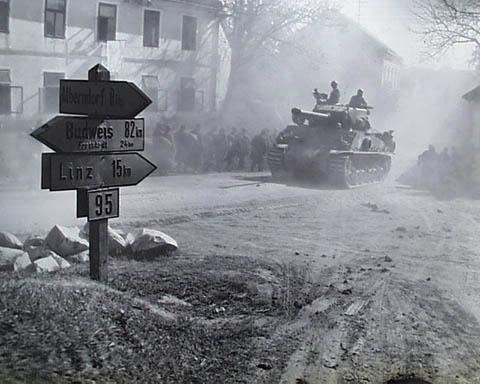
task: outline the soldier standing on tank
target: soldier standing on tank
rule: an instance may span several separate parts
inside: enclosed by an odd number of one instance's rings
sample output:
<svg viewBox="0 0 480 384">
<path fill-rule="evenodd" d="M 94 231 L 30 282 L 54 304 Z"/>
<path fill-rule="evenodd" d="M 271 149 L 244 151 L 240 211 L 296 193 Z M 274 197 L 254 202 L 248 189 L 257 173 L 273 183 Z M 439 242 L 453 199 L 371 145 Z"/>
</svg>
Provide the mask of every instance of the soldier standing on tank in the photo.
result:
<svg viewBox="0 0 480 384">
<path fill-rule="evenodd" d="M 363 96 L 363 92 L 364 93 L 362 89 L 358 89 L 357 94 L 351 97 L 350 101 L 348 105 L 349 107 L 356 108 L 367 108 L 367 103 Z"/>
<path fill-rule="evenodd" d="M 338 88 L 338 83 L 334 80 L 330 83 L 332 90 L 326 102 L 326 104 L 330 105 L 334 105 L 338 103 L 340 99 L 340 92 Z"/>
<path fill-rule="evenodd" d="M 258 134 L 252 138 L 251 145 L 251 150 L 250 157 L 252 161 L 250 169 L 251 173 L 255 171 L 256 166 L 259 172 L 263 171 L 265 162 L 265 158 L 267 154 L 269 147 L 269 141 L 267 135 L 267 130 L 263 129 L 260 134 Z"/>
</svg>

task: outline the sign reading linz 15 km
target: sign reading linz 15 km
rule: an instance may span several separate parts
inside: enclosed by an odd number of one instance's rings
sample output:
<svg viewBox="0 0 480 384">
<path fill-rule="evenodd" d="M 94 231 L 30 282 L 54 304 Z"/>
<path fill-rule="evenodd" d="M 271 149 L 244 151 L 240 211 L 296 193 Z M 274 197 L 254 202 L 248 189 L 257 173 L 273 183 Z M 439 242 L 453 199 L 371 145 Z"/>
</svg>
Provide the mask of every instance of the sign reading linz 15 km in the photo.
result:
<svg viewBox="0 0 480 384">
<path fill-rule="evenodd" d="M 153 102 L 147 95 L 134 84 L 126 81 L 101 81 L 97 82 L 85 80 L 60 80 L 60 113 L 74 114 L 94 116 L 106 118 L 132 118 Z"/>
<path fill-rule="evenodd" d="M 138 153 L 110 154 L 76 154 L 42 153 L 42 189 L 48 189 L 52 191 L 69 190 L 84 188 L 98 188 L 136 185 L 156 169 L 155 165 Z"/>
<path fill-rule="evenodd" d="M 143 151 L 145 142 L 144 127 L 144 118 L 130 119 L 112 119 L 108 120 L 98 119 L 91 119 L 83 117 L 57 116 L 52 119 L 31 133 L 32 136 L 50 148 L 57 152 L 81 153 L 84 152 L 104 152 Z"/>
</svg>

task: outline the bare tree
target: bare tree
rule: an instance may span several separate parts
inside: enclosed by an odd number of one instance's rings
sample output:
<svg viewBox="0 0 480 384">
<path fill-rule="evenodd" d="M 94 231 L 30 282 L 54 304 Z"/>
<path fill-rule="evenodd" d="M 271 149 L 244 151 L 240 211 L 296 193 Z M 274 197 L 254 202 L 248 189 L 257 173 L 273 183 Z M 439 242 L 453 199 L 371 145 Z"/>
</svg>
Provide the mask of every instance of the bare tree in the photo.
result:
<svg viewBox="0 0 480 384">
<path fill-rule="evenodd" d="M 469 44 L 474 45 L 474 53 L 472 60 L 480 70 L 480 0 L 415 0 L 412 8 L 412 12 L 417 22 L 417 27 L 413 28 L 414 32 L 424 35 L 425 41 L 431 48 L 430 56 L 434 57 L 443 54 L 451 48 L 458 45 Z"/>
<path fill-rule="evenodd" d="M 227 111 L 232 103 L 237 87 L 246 81 L 249 66 L 260 54 L 273 54 L 278 43 L 288 38 L 290 34 L 302 25 L 308 22 L 319 12 L 334 6 L 334 0 L 302 0 L 298 1 L 284 0 L 221 0 L 223 8 L 222 28 L 228 41 L 231 52 L 230 71 L 226 95 L 222 108 L 223 112 Z"/>
</svg>

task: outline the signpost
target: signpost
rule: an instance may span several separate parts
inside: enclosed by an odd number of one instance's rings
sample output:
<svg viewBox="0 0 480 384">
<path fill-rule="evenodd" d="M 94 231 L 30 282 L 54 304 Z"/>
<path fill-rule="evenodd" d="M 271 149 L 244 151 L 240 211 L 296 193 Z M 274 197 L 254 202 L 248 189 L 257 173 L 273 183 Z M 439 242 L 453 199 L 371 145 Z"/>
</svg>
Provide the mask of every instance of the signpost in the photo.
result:
<svg viewBox="0 0 480 384">
<path fill-rule="evenodd" d="M 144 119 L 134 117 L 152 102 L 135 84 L 123 81 L 110 81 L 110 73 L 106 68 L 99 64 L 89 70 L 88 80 L 60 80 L 60 112 L 87 115 L 87 117 L 69 116 L 57 116 L 31 133 L 33 137 L 58 153 L 42 153 L 42 188 L 52 191 L 77 190 L 77 217 L 88 217 L 89 225 L 90 255 L 90 275 L 93 280 L 107 281 L 108 229 L 108 219 L 119 217 L 119 189 L 114 187 L 136 185 L 155 170 L 156 166 L 143 156 L 133 151 L 144 151 L 145 133 Z"/>
</svg>

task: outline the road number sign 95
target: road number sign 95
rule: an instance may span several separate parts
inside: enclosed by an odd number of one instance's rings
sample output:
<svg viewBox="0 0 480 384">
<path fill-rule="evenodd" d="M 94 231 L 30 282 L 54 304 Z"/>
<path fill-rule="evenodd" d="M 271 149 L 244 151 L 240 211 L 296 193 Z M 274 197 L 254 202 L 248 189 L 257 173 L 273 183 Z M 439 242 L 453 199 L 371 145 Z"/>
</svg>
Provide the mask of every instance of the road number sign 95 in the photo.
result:
<svg viewBox="0 0 480 384">
<path fill-rule="evenodd" d="M 95 190 L 88 191 L 88 221 L 91 221 L 119 217 L 119 191 L 118 187 L 113 189 Z"/>
</svg>

